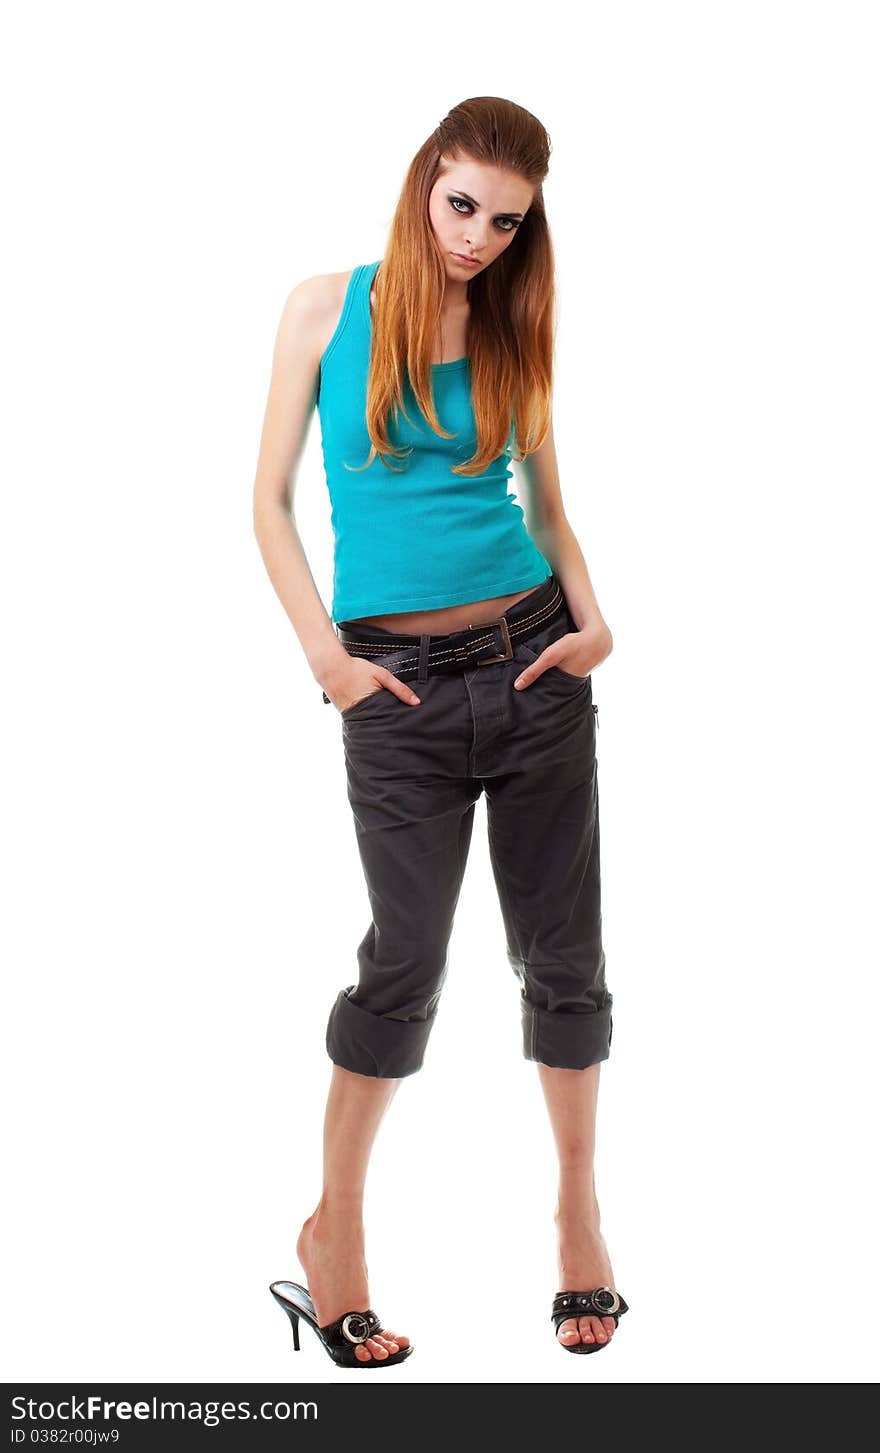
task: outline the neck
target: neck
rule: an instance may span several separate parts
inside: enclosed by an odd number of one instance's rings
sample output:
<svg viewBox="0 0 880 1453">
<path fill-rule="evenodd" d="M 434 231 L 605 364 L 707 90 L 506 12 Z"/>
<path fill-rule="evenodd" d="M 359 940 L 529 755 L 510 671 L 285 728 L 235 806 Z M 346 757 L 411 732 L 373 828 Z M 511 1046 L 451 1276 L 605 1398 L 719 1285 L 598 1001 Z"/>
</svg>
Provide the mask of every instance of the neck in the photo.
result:
<svg viewBox="0 0 880 1453">
<path fill-rule="evenodd" d="M 442 308 L 443 315 L 453 315 L 457 313 L 465 313 L 469 311 L 469 300 L 467 290 L 467 284 L 456 282 L 451 283 L 447 280 Z"/>
</svg>

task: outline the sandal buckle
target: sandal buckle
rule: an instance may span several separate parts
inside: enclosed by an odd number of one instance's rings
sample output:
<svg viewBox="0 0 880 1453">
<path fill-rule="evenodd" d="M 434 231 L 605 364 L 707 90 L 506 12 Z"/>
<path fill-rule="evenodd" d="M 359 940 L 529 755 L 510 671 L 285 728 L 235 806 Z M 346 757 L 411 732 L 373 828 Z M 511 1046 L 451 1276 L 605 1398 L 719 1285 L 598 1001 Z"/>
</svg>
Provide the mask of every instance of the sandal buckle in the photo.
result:
<svg viewBox="0 0 880 1453">
<path fill-rule="evenodd" d="M 352 1312 L 345 1317 L 342 1324 L 343 1335 L 354 1344 L 360 1344 L 367 1340 L 370 1333 L 370 1323 L 364 1315 Z"/>
<path fill-rule="evenodd" d="M 604 1286 L 592 1291 L 591 1298 L 594 1306 L 600 1315 L 614 1315 L 620 1307 L 620 1296 L 609 1287 Z"/>
</svg>

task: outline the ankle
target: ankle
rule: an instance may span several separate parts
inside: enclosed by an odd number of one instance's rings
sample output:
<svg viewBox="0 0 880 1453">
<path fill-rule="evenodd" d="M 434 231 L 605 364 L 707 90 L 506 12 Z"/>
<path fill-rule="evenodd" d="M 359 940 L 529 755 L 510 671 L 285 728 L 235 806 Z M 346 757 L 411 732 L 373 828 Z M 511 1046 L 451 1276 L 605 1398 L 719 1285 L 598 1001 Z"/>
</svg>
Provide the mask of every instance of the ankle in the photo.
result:
<svg viewBox="0 0 880 1453">
<path fill-rule="evenodd" d="M 335 1221 L 361 1222 L 363 1218 L 363 1189 L 333 1189 L 325 1187 L 311 1220 L 331 1223 Z"/>
</svg>

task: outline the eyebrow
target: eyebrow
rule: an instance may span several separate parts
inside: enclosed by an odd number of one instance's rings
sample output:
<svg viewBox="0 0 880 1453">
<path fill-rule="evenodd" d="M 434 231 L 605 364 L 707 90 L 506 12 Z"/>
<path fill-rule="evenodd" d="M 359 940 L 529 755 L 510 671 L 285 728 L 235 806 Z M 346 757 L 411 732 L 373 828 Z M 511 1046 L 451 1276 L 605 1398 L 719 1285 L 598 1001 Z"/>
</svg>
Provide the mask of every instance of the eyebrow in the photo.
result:
<svg viewBox="0 0 880 1453">
<path fill-rule="evenodd" d="M 471 203 L 476 207 L 481 206 L 475 199 L 465 192 L 458 189 L 454 189 L 460 196 Z M 504 217 L 523 219 L 524 214 L 520 212 L 506 212 L 497 214 Z"/>
</svg>

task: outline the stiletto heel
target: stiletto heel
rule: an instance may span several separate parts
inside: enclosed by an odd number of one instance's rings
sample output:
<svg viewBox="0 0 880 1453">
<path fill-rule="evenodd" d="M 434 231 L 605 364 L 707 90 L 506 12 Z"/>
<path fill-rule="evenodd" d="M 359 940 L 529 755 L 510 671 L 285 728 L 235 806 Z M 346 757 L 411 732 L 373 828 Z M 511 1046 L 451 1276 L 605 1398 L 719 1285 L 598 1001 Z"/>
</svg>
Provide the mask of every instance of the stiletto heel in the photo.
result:
<svg viewBox="0 0 880 1453">
<path fill-rule="evenodd" d="M 299 1328 L 299 1315 L 291 1303 L 276 1292 L 274 1286 L 270 1288 L 274 1297 L 284 1309 L 290 1320 L 292 1331 L 295 1350 L 300 1351 Z"/>
<path fill-rule="evenodd" d="M 295 1313 L 291 1313 L 291 1320 L 295 1350 L 300 1351 L 299 1328 L 299 1319 Z"/>
<path fill-rule="evenodd" d="M 299 1334 L 299 1321 L 301 1317 L 313 1328 L 328 1353 L 338 1366 L 363 1368 L 384 1367 L 401 1362 L 411 1354 L 413 1347 L 409 1345 L 381 1360 L 373 1354 L 368 1361 L 355 1357 L 356 1347 L 379 1332 L 382 1324 L 374 1309 L 350 1312 L 323 1327 L 318 1325 L 316 1312 L 308 1289 L 294 1282 L 279 1281 L 271 1284 L 269 1290 L 291 1320 L 295 1349 L 300 1351 Z"/>
</svg>

